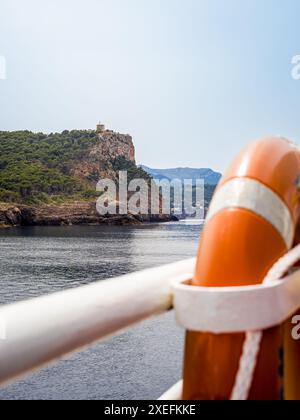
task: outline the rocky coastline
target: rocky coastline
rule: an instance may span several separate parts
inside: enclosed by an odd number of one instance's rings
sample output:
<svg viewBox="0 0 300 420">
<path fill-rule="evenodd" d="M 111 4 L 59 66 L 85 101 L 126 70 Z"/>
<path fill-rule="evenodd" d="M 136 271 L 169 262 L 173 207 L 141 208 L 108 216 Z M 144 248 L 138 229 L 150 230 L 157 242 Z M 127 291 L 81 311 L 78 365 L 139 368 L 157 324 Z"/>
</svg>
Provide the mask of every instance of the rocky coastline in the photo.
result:
<svg viewBox="0 0 300 420">
<path fill-rule="evenodd" d="M 7 203 L 0 204 L 0 228 L 5 228 L 23 226 L 53 226 L 88 225 L 110 225 L 121 226 L 138 225 L 144 223 L 160 223 L 179 220 L 175 216 L 159 215 L 154 216 L 146 215 L 112 215 L 100 216 L 97 212 L 95 202 L 76 202 L 59 205 L 45 205 L 37 207 L 23 205 L 5 204 Z"/>
</svg>

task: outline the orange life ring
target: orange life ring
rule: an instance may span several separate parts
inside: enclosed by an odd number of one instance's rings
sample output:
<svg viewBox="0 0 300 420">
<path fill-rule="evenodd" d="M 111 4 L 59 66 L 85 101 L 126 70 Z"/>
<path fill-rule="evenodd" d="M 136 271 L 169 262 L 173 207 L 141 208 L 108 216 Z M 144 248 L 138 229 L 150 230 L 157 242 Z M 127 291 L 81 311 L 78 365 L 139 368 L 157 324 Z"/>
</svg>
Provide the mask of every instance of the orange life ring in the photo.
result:
<svg viewBox="0 0 300 420">
<path fill-rule="evenodd" d="M 242 286 L 261 283 L 272 265 L 291 248 L 297 236 L 297 226 L 300 214 L 299 196 L 300 190 L 300 152 L 293 144 L 282 138 L 265 138 L 249 146 L 239 155 L 221 181 L 216 192 L 209 211 L 206 225 L 201 239 L 196 270 L 192 285 L 208 287 Z M 186 337 L 183 398 L 187 400 L 229 399 L 233 388 L 245 337 L 245 334 L 226 334 L 218 335 L 188 331 Z M 286 326 L 282 325 L 264 332 L 263 339 L 249 399 L 262 399 L 275 400 L 281 398 L 284 387 L 286 399 L 300 399 L 300 343 L 291 340 L 291 325 L 289 321 Z M 296 364 L 299 371 L 295 372 Z M 284 357 L 284 344 L 286 352 Z M 285 363 L 285 375 L 283 368 Z"/>
</svg>

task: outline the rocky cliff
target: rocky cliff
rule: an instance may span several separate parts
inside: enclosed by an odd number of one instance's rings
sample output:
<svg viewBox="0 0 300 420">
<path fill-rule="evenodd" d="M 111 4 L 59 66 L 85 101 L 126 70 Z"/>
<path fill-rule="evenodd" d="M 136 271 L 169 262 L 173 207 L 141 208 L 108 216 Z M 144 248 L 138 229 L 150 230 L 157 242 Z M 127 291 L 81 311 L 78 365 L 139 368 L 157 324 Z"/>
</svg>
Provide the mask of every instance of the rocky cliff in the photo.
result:
<svg viewBox="0 0 300 420">
<path fill-rule="evenodd" d="M 74 162 L 70 172 L 73 176 L 93 185 L 101 178 L 110 178 L 114 179 L 116 176 L 116 170 L 115 163 L 117 159 L 122 158 L 130 165 L 135 168 L 135 149 L 132 138 L 131 136 L 118 133 L 108 130 L 97 134 L 98 141 L 92 145 L 86 154 L 84 159 L 81 159 Z"/>
<path fill-rule="evenodd" d="M 129 161 L 133 162 L 135 165 L 135 149 L 131 135 L 125 135 L 108 130 L 98 135 L 100 143 L 92 149 L 90 155 L 98 156 L 100 155 L 108 157 L 111 161 L 117 157 L 122 156 Z"/>
<path fill-rule="evenodd" d="M 100 178 L 109 178 L 117 181 L 119 170 L 128 170 L 129 180 L 136 178 L 143 178 L 149 182 L 149 175 L 135 164 L 135 149 L 131 136 L 122 134 L 107 130 L 99 132 L 91 130 L 67 130 L 61 133 L 50 134 L 34 133 L 28 131 L 10 132 L 0 132 L 0 226 L 92 224 L 132 224 L 153 221 L 166 221 L 171 219 L 167 216 L 117 216 L 107 216 L 103 217 L 97 214 L 96 207 L 97 196 L 96 185 Z"/>
</svg>

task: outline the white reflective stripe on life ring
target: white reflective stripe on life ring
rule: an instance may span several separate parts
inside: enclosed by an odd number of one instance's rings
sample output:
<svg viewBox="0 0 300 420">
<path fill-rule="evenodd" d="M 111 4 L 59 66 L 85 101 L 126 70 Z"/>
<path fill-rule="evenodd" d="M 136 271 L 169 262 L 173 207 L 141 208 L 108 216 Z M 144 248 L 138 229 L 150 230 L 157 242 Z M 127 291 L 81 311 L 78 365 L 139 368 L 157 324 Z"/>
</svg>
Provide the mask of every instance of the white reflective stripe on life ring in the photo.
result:
<svg viewBox="0 0 300 420">
<path fill-rule="evenodd" d="M 230 208 L 239 208 L 249 210 L 262 217 L 275 227 L 285 241 L 288 249 L 290 249 L 293 243 L 295 228 L 292 216 L 287 206 L 280 197 L 269 188 L 263 184 L 253 179 L 247 178 L 234 178 L 223 185 L 216 193 L 211 203 L 207 217 L 207 222 L 213 218 L 216 214 L 222 210 Z"/>
</svg>

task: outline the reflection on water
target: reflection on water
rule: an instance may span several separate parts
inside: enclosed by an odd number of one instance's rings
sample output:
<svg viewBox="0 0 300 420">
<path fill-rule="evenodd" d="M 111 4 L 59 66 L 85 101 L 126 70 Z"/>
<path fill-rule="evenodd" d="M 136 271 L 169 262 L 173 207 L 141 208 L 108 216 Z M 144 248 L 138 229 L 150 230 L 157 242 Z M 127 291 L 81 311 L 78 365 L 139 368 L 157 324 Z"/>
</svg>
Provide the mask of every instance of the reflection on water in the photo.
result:
<svg viewBox="0 0 300 420">
<path fill-rule="evenodd" d="M 0 305 L 89 283 L 106 278 L 112 277 L 194 256 L 198 245 L 198 240 L 202 225 L 192 221 L 157 225 L 145 225 L 137 227 L 107 227 L 93 226 L 63 227 L 36 227 L 0 230 L 0 262 L 1 272 Z M 180 378 L 183 343 L 183 333 L 175 324 L 172 313 L 150 321 L 118 337 L 87 350 L 44 370 L 30 378 L 0 391 L 0 399 L 127 399 L 157 398 L 162 392 Z"/>
</svg>

